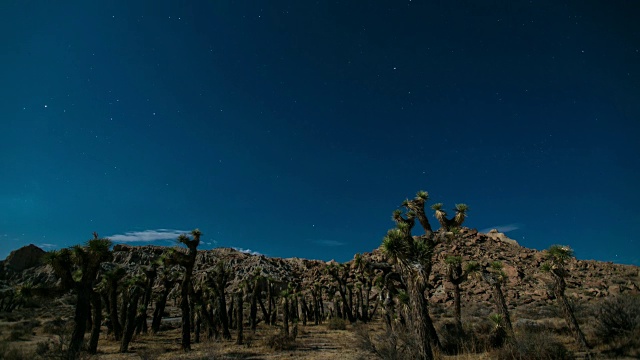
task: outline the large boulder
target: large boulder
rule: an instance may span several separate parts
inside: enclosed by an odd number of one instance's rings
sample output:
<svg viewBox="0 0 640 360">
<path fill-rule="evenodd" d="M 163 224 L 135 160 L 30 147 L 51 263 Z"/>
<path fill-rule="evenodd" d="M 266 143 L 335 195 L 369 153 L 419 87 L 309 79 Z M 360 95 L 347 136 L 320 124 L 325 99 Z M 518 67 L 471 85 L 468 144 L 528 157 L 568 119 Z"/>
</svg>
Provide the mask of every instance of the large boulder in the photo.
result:
<svg viewBox="0 0 640 360">
<path fill-rule="evenodd" d="M 47 252 L 32 244 L 28 245 L 13 251 L 8 255 L 4 262 L 5 269 L 11 270 L 16 272 L 20 272 L 26 269 L 42 265 L 43 263 L 43 255 Z"/>
</svg>

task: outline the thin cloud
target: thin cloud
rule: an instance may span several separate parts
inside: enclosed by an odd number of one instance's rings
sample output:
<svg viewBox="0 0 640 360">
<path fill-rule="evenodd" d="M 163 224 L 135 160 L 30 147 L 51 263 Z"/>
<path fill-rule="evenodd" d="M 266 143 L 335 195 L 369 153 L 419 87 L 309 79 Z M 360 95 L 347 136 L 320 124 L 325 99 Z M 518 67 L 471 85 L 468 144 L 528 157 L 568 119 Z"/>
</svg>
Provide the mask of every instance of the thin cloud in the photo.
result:
<svg viewBox="0 0 640 360">
<path fill-rule="evenodd" d="M 149 242 L 161 240 L 175 240 L 179 235 L 183 234 L 187 234 L 191 231 L 184 230 L 164 229 L 157 229 L 153 230 L 150 230 L 127 232 L 123 234 L 116 234 L 107 237 L 115 242 Z"/>
<path fill-rule="evenodd" d="M 342 246 L 346 244 L 344 243 L 339 241 L 333 240 L 313 240 L 313 243 L 323 246 L 331 247 Z"/>
<path fill-rule="evenodd" d="M 252 255 L 264 255 L 260 253 L 259 252 L 248 249 L 245 249 L 237 247 L 231 247 L 235 250 L 244 253 Z"/>
<path fill-rule="evenodd" d="M 501 225 L 490 227 L 487 228 L 480 231 L 482 233 L 487 233 L 495 228 L 498 232 L 505 233 L 516 230 L 522 228 L 522 224 L 517 223 L 513 223 L 511 224 Z"/>
<path fill-rule="evenodd" d="M 42 249 L 50 249 L 57 248 L 58 246 L 58 245 L 46 243 L 42 243 L 44 244 L 38 244 L 37 246 Z"/>
</svg>

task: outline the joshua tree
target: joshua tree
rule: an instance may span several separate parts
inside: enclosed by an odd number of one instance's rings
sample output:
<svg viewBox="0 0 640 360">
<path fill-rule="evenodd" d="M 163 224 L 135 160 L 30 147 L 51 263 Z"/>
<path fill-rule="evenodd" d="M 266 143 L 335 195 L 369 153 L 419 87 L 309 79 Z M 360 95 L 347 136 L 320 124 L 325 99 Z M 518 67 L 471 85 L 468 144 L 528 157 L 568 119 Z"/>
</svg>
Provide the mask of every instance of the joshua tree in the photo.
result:
<svg viewBox="0 0 640 360">
<path fill-rule="evenodd" d="M 435 211 L 434 215 L 440 224 L 442 228 L 446 231 L 450 231 L 460 227 L 466 218 L 466 214 L 468 210 L 468 206 L 465 204 L 456 204 L 455 209 L 456 215 L 452 218 L 448 220 L 446 212 L 442 210 L 443 204 L 441 203 L 436 203 L 430 207 Z"/>
<path fill-rule="evenodd" d="M 138 309 L 139 300 L 144 290 L 146 279 L 140 276 L 136 276 L 127 280 L 127 286 L 124 291 L 128 292 L 128 304 L 126 310 L 124 326 L 120 350 L 121 353 L 126 353 L 130 342 L 132 338 L 137 325 L 136 316 Z"/>
<path fill-rule="evenodd" d="M 157 275 L 157 267 L 161 264 L 157 261 L 152 261 L 150 265 L 143 267 L 144 272 L 147 280 L 144 289 L 144 293 L 143 298 L 141 304 L 141 310 L 136 320 L 137 323 L 136 328 L 136 334 L 140 334 L 141 331 L 146 334 L 148 330 L 147 321 L 147 311 L 152 295 L 152 289 L 156 279 Z"/>
<path fill-rule="evenodd" d="M 456 325 L 458 329 L 462 329 L 461 314 L 461 303 L 460 284 L 466 280 L 468 276 L 468 272 L 462 270 L 462 258 L 458 256 L 448 256 L 445 260 L 447 267 L 447 277 L 449 281 L 453 284 L 454 288 L 454 308 Z"/>
<path fill-rule="evenodd" d="M 236 345 L 243 345 L 243 290 L 239 288 L 235 295 L 236 307 L 237 336 Z"/>
<path fill-rule="evenodd" d="M 331 264 L 327 266 L 326 271 L 336 282 L 338 286 L 337 288 L 341 298 L 344 309 L 345 314 L 350 323 L 354 323 L 356 319 L 354 315 L 352 305 L 352 301 L 348 301 L 348 295 L 353 295 L 347 282 L 349 274 L 349 270 L 343 265 Z M 317 301 L 316 297 L 314 297 L 314 302 L 313 306 L 316 307 Z M 314 310 L 314 316 L 318 315 L 316 310 Z M 318 319 L 316 319 L 316 324 L 318 324 Z"/>
<path fill-rule="evenodd" d="M 250 286 L 248 288 L 251 297 L 250 302 L 251 300 L 250 307 L 250 326 L 252 331 L 255 332 L 257 327 L 257 315 L 258 299 L 260 296 L 260 286 L 262 282 L 263 278 L 257 271 L 249 282 Z"/>
<path fill-rule="evenodd" d="M 282 330 L 284 335 L 288 337 L 289 335 L 289 317 L 290 313 L 289 308 L 289 301 L 290 291 L 291 290 L 287 289 L 282 291 L 281 295 L 282 299 L 283 324 L 283 326 Z"/>
<path fill-rule="evenodd" d="M 200 242 L 201 231 L 197 228 L 191 232 L 192 238 L 189 238 L 187 235 L 183 234 L 178 237 L 179 242 L 187 246 L 188 249 L 186 253 L 178 251 L 174 251 L 169 254 L 168 260 L 170 264 L 182 265 L 185 269 L 181 285 L 181 301 L 180 305 L 182 314 L 182 341 L 181 346 L 184 351 L 189 351 L 191 348 L 191 340 L 190 336 L 191 326 L 191 318 L 189 298 L 192 291 L 192 275 L 195 264 L 197 253 L 197 248 Z"/>
<path fill-rule="evenodd" d="M 376 302 L 373 309 L 370 312 L 370 301 L 371 289 L 373 286 L 374 274 L 372 265 L 370 261 L 363 258 L 361 254 L 356 254 L 354 264 L 356 268 L 356 277 L 361 285 L 358 289 L 358 297 L 360 305 L 360 318 L 364 323 L 370 320 L 377 309 L 378 303 Z"/>
<path fill-rule="evenodd" d="M 178 280 L 179 275 L 177 272 L 171 271 L 166 265 L 162 272 L 162 276 L 161 280 L 164 288 L 157 299 L 153 315 L 151 329 L 153 334 L 159 332 L 163 313 L 165 309 L 168 296 L 175 284 Z"/>
<path fill-rule="evenodd" d="M 428 198 L 428 193 L 424 191 L 419 191 L 414 199 L 404 201 L 402 205 L 406 211 L 404 217 L 401 210 L 396 210 L 393 214 L 393 219 L 396 223 L 397 227 L 388 231 L 382 242 L 382 248 L 385 253 L 396 265 L 407 289 L 411 315 L 409 319 L 418 341 L 418 356 L 422 359 L 433 359 L 432 346 L 440 347 L 439 341 L 428 310 L 428 302 L 425 297 L 429 278 L 432 268 L 432 259 L 435 245 L 446 233 L 434 234 L 425 214 L 424 206 Z M 422 226 L 425 234 L 420 236 L 412 236 L 411 232 L 417 217 Z"/>
<path fill-rule="evenodd" d="M 94 231 L 94 238 L 88 241 L 85 246 L 76 246 L 48 253 L 46 260 L 52 267 L 57 275 L 61 278 L 63 287 L 74 290 L 77 295 L 77 299 L 74 320 L 74 327 L 70 342 L 68 355 L 69 359 L 74 359 L 81 348 L 90 314 L 91 304 L 94 292 L 93 288 L 96 282 L 101 263 L 110 260 L 112 255 L 109 249 L 112 243 L 109 239 L 101 238 Z M 97 338 L 99 334 L 100 319 L 94 319 L 89 351 L 95 353 L 97 344 Z M 100 315 L 101 309 L 94 309 L 94 316 Z"/>
<path fill-rule="evenodd" d="M 119 282 L 126 275 L 126 270 L 119 266 L 117 266 L 103 274 L 103 282 L 106 293 L 106 297 L 108 300 L 108 307 L 110 323 L 110 326 L 112 330 L 116 341 L 120 341 L 122 337 L 122 327 L 118 315 L 118 298 Z"/>
<path fill-rule="evenodd" d="M 213 288 L 217 298 L 219 320 L 222 327 L 222 337 L 226 340 L 231 340 L 231 335 L 229 329 L 229 320 L 226 307 L 226 289 L 230 274 L 230 270 L 223 261 L 217 263 L 213 277 Z"/>
<path fill-rule="evenodd" d="M 547 251 L 546 255 L 547 261 L 541 265 L 541 270 L 552 275 L 553 283 L 553 291 L 559 303 L 564 317 L 567 324 L 574 336 L 579 346 L 588 350 L 589 346 L 583 333 L 580 328 L 571 306 L 565 294 L 566 285 L 565 278 L 568 274 L 565 265 L 573 256 L 573 252 L 571 248 L 567 246 L 556 245 L 552 245 Z"/>
<path fill-rule="evenodd" d="M 512 325 L 506 301 L 501 287 L 506 283 L 508 277 L 503 270 L 503 264 L 499 261 L 492 261 L 487 269 L 481 269 L 479 265 L 475 262 L 469 262 L 466 267 L 465 271 L 470 274 L 472 273 L 481 278 L 492 288 L 494 303 L 497 311 L 500 315 L 508 336 L 512 339 L 514 334 Z"/>
</svg>

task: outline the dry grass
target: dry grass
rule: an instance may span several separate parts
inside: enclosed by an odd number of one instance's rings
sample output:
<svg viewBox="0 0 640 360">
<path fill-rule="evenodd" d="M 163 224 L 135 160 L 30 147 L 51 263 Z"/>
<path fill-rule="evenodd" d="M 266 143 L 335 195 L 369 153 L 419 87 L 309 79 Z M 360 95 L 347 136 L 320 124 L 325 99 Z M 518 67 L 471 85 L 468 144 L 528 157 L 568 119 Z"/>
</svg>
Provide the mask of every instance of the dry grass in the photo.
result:
<svg viewBox="0 0 640 360">
<path fill-rule="evenodd" d="M 279 327 L 272 327 L 261 323 L 254 334 L 245 327 L 245 345 L 236 345 L 235 341 L 207 340 L 203 333 L 201 343 L 192 344 L 192 350 L 186 353 L 180 350 L 181 333 L 177 323 L 166 326 L 167 330 L 157 335 L 142 335 L 133 338 L 128 354 L 119 353 L 120 344 L 107 336 L 104 328 L 98 345 L 98 354 L 91 356 L 83 353 L 83 358 L 100 359 L 263 359 L 307 359 L 311 360 L 338 359 L 356 360 L 376 358 L 374 354 L 359 346 L 359 340 L 355 326 L 345 323 L 345 330 L 326 321 L 324 325 L 298 325 L 297 337 L 290 348 L 278 351 L 269 346 L 267 339 L 280 331 Z M 71 319 L 71 307 L 66 306 L 60 311 L 60 304 L 55 304 L 55 308 L 40 308 L 37 312 L 17 311 L 11 314 L 0 314 L 0 358 L 38 360 L 36 350 L 43 352 L 45 348 L 54 349 L 61 336 L 71 331 L 63 324 Z M 535 347 L 535 337 L 545 337 L 547 343 L 555 342 L 557 348 L 563 346 L 579 355 L 566 325 L 561 318 L 535 316 L 542 309 L 547 310 L 550 306 L 534 306 L 520 310 L 521 322 L 515 317 L 516 335 L 522 339 L 522 335 L 528 334 L 534 342 L 519 342 L 518 347 L 507 351 L 526 352 Z M 461 344 L 462 352 L 456 355 L 437 354 L 437 359 L 492 359 L 498 356 L 496 352 L 484 347 L 482 341 L 474 344 L 464 340 Z M 487 321 L 483 314 L 484 307 L 477 306 L 475 314 L 467 308 L 463 323 L 479 340 L 485 330 L 481 325 Z M 375 341 L 386 341 L 384 323 L 379 319 L 365 326 Z M 591 343 L 598 344 L 593 321 L 584 321 L 585 330 Z M 611 354 L 613 344 L 599 346 L 594 350 L 598 353 Z M 447 337 L 440 325 L 447 321 L 434 315 L 442 341 Z M 624 354 L 639 354 L 632 349 Z M 61 315 L 54 318 L 50 314 Z"/>
</svg>

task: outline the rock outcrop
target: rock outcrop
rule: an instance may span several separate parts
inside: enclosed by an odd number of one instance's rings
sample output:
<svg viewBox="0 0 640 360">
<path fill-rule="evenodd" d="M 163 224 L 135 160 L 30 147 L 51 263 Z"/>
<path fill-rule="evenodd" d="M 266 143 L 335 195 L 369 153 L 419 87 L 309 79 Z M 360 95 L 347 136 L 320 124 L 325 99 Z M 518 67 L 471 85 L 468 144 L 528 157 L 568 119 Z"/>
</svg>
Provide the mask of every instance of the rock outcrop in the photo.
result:
<svg viewBox="0 0 640 360">
<path fill-rule="evenodd" d="M 43 265 L 43 256 L 46 252 L 35 245 L 31 244 L 26 246 L 25 246 L 11 252 L 3 262 L 6 270 L 16 272 L 20 272 L 26 269 Z"/>
</svg>

